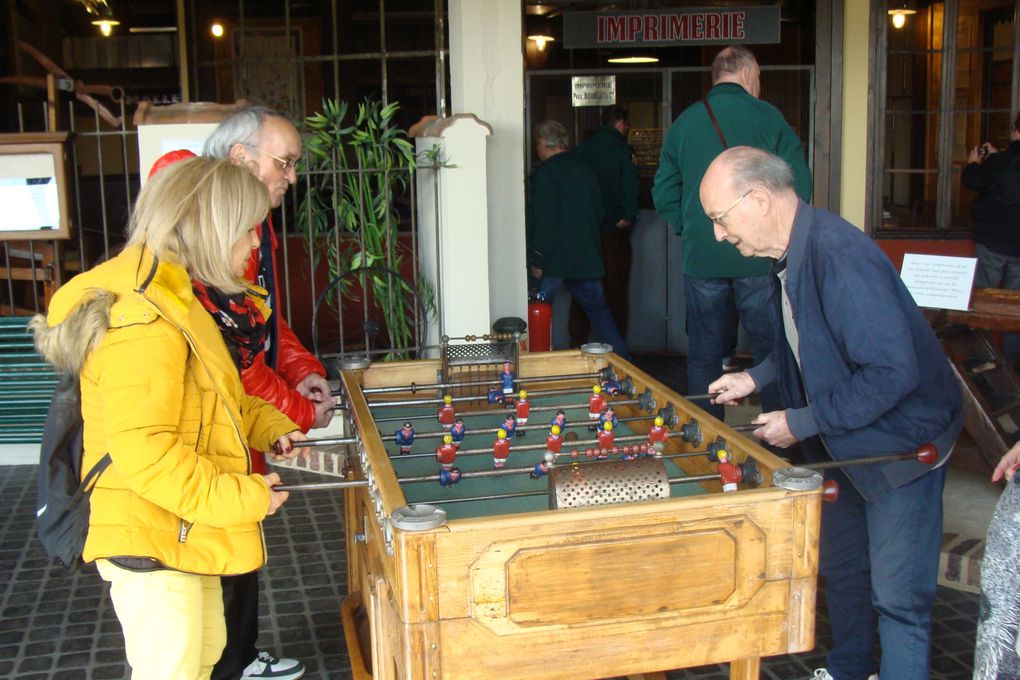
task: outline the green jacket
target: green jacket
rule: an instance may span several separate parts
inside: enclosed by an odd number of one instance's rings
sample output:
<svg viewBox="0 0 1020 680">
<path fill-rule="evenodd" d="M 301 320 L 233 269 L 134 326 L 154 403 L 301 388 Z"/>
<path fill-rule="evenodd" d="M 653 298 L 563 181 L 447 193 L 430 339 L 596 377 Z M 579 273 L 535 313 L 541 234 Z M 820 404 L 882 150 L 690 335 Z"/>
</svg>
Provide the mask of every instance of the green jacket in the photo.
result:
<svg viewBox="0 0 1020 680">
<path fill-rule="evenodd" d="M 767 274 L 770 268 L 770 260 L 763 258 L 744 258 L 729 242 L 716 242 L 711 222 L 704 212 L 699 195 L 700 183 L 709 165 L 725 149 L 701 101 L 685 109 L 673 123 L 663 145 L 652 191 L 653 202 L 657 211 L 681 237 L 683 250 L 683 269 L 685 274 L 694 278 L 731 278 Z M 736 83 L 720 83 L 712 88 L 707 96 L 729 147 L 750 146 L 769 151 L 786 160 L 793 167 L 795 192 L 806 202 L 811 202 L 812 180 L 801 141 L 779 111 L 771 104 L 753 97 Z"/>
<path fill-rule="evenodd" d="M 528 248 L 539 252 L 542 258 L 544 275 L 573 279 L 599 279 L 605 276 L 602 253 L 600 226 L 605 212 L 596 175 L 573 157 L 573 152 L 560 152 L 550 157 L 533 171 L 530 178 L 530 202 L 527 214 L 527 236 Z"/>
<path fill-rule="evenodd" d="M 635 222 L 638 212 L 639 172 L 633 161 L 634 149 L 627 143 L 623 135 L 613 125 L 606 125 L 597 130 L 591 137 L 573 150 L 574 157 L 579 160 L 595 173 L 598 180 L 606 210 L 603 226 L 606 229 L 613 228 L 622 218 Z"/>
</svg>

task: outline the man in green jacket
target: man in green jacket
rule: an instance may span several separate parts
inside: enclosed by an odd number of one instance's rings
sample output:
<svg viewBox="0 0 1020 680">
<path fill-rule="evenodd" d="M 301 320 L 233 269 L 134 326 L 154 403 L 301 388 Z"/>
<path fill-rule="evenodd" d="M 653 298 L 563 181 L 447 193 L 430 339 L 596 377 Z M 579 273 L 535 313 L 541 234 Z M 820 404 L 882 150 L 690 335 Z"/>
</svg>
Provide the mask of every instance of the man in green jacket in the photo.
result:
<svg viewBox="0 0 1020 680">
<path fill-rule="evenodd" d="M 605 274 L 601 244 L 601 226 L 604 215 L 603 199 L 595 174 L 567 153 L 567 132 L 557 121 L 545 121 L 536 128 L 536 152 L 542 163 L 532 172 L 530 180 L 530 200 L 526 222 L 528 250 L 539 253 L 540 265 L 532 265 L 532 275 L 541 279 L 540 292 L 551 302 L 560 287 L 564 286 L 581 306 L 592 325 L 598 340 L 612 345 L 615 352 L 624 357 L 629 357 L 628 349 L 605 302 L 602 279 Z"/>
<path fill-rule="evenodd" d="M 720 375 L 722 363 L 728 349 L 727 326 L 737 316 L 749 339 L 755 365 L 764 359 L 772 349 L 772 330 L 766 305 L 771 288 L 769 277 L 771 261 L 765 258 L 745 258 L 729 243 L 715 241 L 711 220 L 706 216 L 699 197 L 699 185 L 709 165 L 724 149 L 740 145 L 760 148 L 783 158 L 793 168 L 795 192 L 805 201 L 810 201 L 812 182 L 801 141 L 777 109 L 760 98 L 760 68 L 753 54 L 742 46 L 724 48 L 712 62 L 713 86 L 705 98 L 682 111 L 671 127 L 664 142 L 652 192 L 655 209 L 681 236 L 688 344 L 688 388 L 691 394 L 701 394 Z M 760 395 L 769 411 L 779 408 L 774 392 Z M 710 403 L 704 407 L 717 417 L 723 418 L 723 406 Z"/>
<path fill-rule="evenodd" d="M 619 106 L 611 106 L 602 113 L 603 126 L 573 150 L 573 156 L 594 172 L 598 180 L 606 212 L 602 222 L 602 247 L 606 274 L 604 284 L 606 300 L 621 334 L 626 335 L 629 302 L 628 295 L 632 252 L 630 240 L 630 228 L 638 216 L 639 172 L 633 161 L 634 150 L 627 142 L 629 119 L 626 109 Z M 571 307 L 570 330 L 572 344 L 579 344 L 587 339 L 589 326 L 578 305 L 574 303 Z"/>
</svg>

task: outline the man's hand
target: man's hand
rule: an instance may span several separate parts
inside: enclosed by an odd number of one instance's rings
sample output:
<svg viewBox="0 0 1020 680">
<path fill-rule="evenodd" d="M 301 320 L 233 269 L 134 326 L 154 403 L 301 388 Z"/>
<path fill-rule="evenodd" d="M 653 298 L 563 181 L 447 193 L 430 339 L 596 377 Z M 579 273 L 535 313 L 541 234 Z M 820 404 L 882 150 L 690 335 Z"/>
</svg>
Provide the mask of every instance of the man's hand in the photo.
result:
<svg viewBox="0 0 1020 680">
<path fill-rule="evenodd" d="M 313 401 L 314 408 L 316 416 L 311 428 L 323 428 L 329 425 L 334 415 L 334 397 L 329 397 L 328 399 L 318 402 Z"/>
<path fill-rule="evenodd" d="M 335 404 L 335 399 L 332 395 L 328 380 L 315 373 L 310 373 L 296 387 L 298 392 L 313 403 L 315 414 L 312 428 L 325 428 L 331 421 L 334 414 L 333 408 Z"/>
<path fill-rule="evenodd" d="M 788 448 L 798 441 L 789 428 L 785 411 L 775 411 L 761 414 L 752 422 L 756 424 L 762 424 L 759 428 L 753 431 L 752 435 L 774 446 L 782 448 Z"/>
<path fill-rule="evenodd" d="M 289 492 L 283 491 L 274 491 L 272 487 L 281 484 L 281 479 L 278 473 L 273 472 L 267 475 L 263 475 L 262 478 L 270 490 L 270 503 L 267 515 L 273 515 L 282 506 L 289 496 Z"/>
<path fill-rule="evenodd" d="M 1006 481 L 1012 481 L 1014 475 L 1020 466 L 1020 441 L 1007 451 L 1003 456 L 994 470 L 991 479 L 994 482 L 1001 480 L 1005 476 Z"/>
<path fill-rule="evenodd" d="M 296 430 L 280 437 L 273 446 L 273 450 L 269 454 L 272 461 L 279 461 L 293 458 L 299 455 L 307 457 L 310 451 L 309 447 L 301 447 L 296 445 L 297 442 L 306 441 L 307 437 L 300 430 Z"/>
<path fill-rule="evenodd" d="M 295 388 L 301 395 L 310 400 L 318 402 L 328 399 L 332 400 L 331 389 L 327 380 L 322 376 L 316 373 L 310 373 Z"/>
<path fill-rule="evenodd" d="M 756 387 L 753 379 L 746 371 L 737 373 L 725 374 L 708 386 L 708 392 L 716 395 L 711 401 L 716 404 L 731 405 L 739 404 L 739 400 L 755 392 Z"/>
<path fill-rule="evenodd" d="M 625 229 L 631 226 L 632 222 L 627 219 L 620 219 L 615 225 L 617 229 Z"/>
</svg>

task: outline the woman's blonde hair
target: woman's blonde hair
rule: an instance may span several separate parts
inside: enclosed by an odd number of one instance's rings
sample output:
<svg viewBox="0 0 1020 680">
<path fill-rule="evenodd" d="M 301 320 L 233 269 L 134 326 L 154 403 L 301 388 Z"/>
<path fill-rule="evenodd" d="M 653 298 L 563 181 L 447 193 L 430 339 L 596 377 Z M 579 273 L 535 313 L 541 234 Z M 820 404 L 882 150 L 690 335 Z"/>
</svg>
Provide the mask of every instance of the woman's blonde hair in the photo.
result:
<svg viewBox="0 0 1020 680">
<path fill-rule="evenodd" d="M 144 187 L 138 197 L 129 227 L 128 245 L 144 245 L 158 257 L 163 258 L 170 254 L 188 271 L 192 278 L 226 293 L 238 293 L 245 289 L 246 283 L 231 271 L 231 250 L 250 230 L 264 219 L 270 208 L 268 192 L 262 182 L 243 166 L 236 166 L 229 161 L 203 157 L 196 157 L 179 161 L 156 173 Z"/>
</svg>

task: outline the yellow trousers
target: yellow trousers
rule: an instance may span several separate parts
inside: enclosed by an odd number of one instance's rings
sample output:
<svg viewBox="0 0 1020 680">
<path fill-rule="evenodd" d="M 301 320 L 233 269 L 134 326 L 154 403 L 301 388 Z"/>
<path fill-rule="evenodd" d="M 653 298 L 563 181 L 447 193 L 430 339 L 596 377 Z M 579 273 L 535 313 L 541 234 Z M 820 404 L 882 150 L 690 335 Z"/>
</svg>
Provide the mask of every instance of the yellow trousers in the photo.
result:
<svg viewBox="0 0 1020 680">
<path fill-rule="evenodd" d="M 132 669 L 132 680 L 209 680 L 214 664 L 219 660 L 226 641 L 226 634 L 220 577 L 187 574 L 171 570 L 136 572 L 122 568 L 106 560 L 96 560 L 101 578 L 111 583 L 111 597 L 124 634 L 127 659 Z"/>
</svg>

